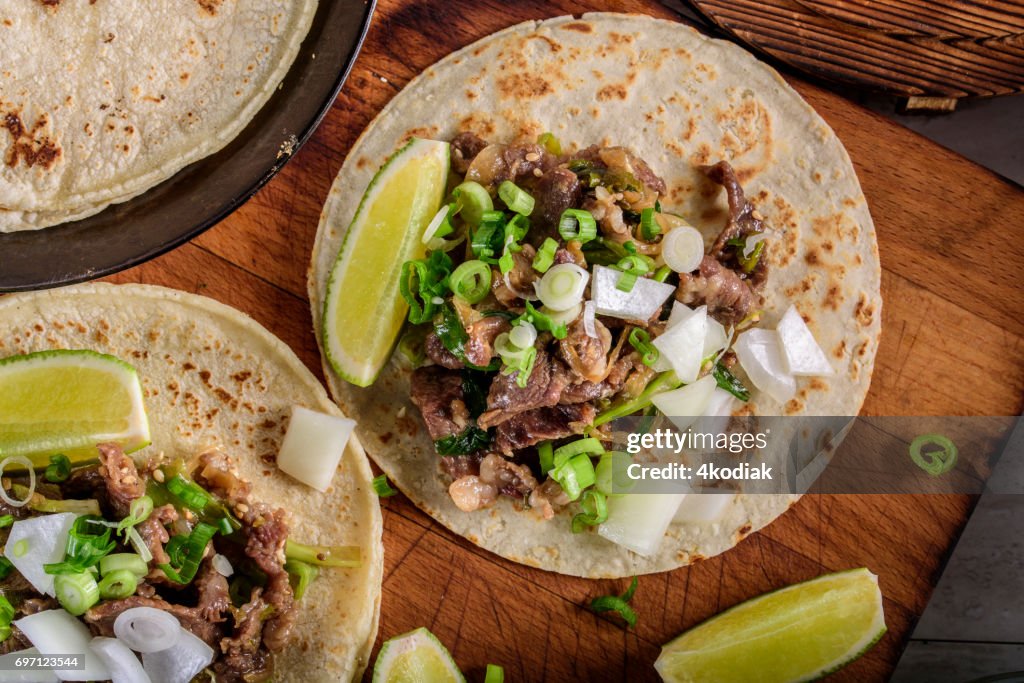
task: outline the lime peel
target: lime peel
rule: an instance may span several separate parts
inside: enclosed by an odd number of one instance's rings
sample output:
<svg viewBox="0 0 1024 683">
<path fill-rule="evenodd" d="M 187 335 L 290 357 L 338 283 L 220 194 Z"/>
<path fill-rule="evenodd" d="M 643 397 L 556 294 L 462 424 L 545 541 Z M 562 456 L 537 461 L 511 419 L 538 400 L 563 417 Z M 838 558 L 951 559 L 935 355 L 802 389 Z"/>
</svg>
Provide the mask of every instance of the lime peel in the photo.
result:
<svg viewBox="0 0 1024 683">
<path fill-rule="evenodd" d="M 425 681 L 432 683 L 465 683 L 465 679 L 446 648 L 428 629 L 422 627 L 390 639 L 383 644 L 378 654 L 373 670 L 372 683 L 419 683 Z"/>
</svg>

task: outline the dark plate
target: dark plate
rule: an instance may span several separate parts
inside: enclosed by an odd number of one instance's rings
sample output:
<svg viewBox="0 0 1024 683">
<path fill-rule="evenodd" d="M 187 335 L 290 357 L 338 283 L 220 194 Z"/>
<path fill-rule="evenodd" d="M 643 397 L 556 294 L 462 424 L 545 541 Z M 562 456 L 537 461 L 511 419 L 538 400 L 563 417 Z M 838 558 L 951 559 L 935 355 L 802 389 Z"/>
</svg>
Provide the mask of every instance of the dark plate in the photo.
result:
<svg viewBox="0 0 1024 683">
<path fill-rule="evenodd" d="M 39 230 L 0 234 L 0 291 L 40 289 L 92 279 L 128 268 L 161 254 L 189 240 L 228 216 L 276 174 L 312 133 L 333 102 L 356 58 L 371 17 L 376 0 L 321 0 L 313 24 L 281 86 L 238 137 L 219 152 L 193 164 L 138 197 L 76 222 Z M 291 154 L 280 153 L 291 143 Z"/>
</svg>

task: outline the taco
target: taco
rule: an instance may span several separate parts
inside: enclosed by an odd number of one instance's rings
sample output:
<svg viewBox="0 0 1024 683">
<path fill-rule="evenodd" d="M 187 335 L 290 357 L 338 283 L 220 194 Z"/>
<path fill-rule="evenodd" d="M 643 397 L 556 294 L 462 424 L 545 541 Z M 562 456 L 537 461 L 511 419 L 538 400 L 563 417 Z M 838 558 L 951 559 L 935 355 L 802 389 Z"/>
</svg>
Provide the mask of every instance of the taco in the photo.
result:
<svg viewBox="0 0 1024 683">
<path fill-rule="evenodd" d="M 784 512 L 796 495 L 726 495 L 691 506 L 656 496 L 638 519 L 669 524 L 656 543 L 630 543 L 631 529 L 609 521 L 631 507 L 601 484 L 610 419 L 657 408 L 666 415 L 857 415 L 867 392 L 880 333 L 880 267 L 873 223 L 848 155 L 828 125 L 771 69 L 731 43 L 709 39 L 684 25 L 645 17 L 602 13 L 515 25 L 450 55 L 416 78 L 386 106 L 354 145 L 330 192 L 315 244 L 309 291 L 322 348 L 323 299 L 334 260 L 373 170 L 410 137 L 451 141 L 452 187 L 428 259 L 403 269 L 403 292 L 410 304 L 411 333 L 424 337 L 425 366 L 414 369 L 398 353 L 367 390 L 344 382 L 325 359 L 328 387 L 357 427 L 370 455 L 415 503 L 453 531 L 508 559 L 563 573 L 591 577 L 613 577 L 667 570 L 725 551 Z M 399 349 L 415 347 L 407 335 Z"/>
<path fill-rule="evenodd" d="M 2 614 L 6 623 L 5 654 L 38 644 L 31 620 L 61 622 L 76 616 L 89 630 L 71 624 L 69 632 L 98 637 L 91 651 L 135 649 L 155 682 L 186 670 L 219 681 L 299 681 L 356 679 L 366 667 L 378 624 L 382 569 L 382 521 L 365 454 L 353 436 L 325 493 L 285 475 L 274 463 L 295 408 L 336 416 L 340 413 L 313 375 L 283 343 L 250 318 L 211 299 L 153 286 L 93 284 L 0 298 L 0 359 L 6 364 L 75 353 L 132 366 L 148 420 L 150 445 L 125 453 L 133 444 L 109 443 L 50 456 L 50 467 L 30 481 L 10 451 L 5 452 L 2 512 L 7 518 Z M 57 566 L 42 572 L 21 565 L 14 536 L 28 534 L 32 525 L 59 526 L 65 516 L 61 539 L 73 537 Z M 160 649 L 168 615 L 175 649 Z M 127 666 L 139 666 L 129 650 Z"/>
</svg>

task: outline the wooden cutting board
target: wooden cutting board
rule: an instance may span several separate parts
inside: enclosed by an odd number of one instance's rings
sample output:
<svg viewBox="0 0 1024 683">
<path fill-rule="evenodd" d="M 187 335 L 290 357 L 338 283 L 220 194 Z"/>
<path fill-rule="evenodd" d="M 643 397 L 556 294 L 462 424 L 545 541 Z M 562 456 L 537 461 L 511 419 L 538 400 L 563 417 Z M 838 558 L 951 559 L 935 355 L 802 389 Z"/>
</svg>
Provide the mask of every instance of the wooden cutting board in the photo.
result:
<svg viewBox="0 0 1024 683">
<path fill-rule="evenodd" d="M 939 496 L 807 496 L 779 520 L 725 554 L 673 572 L 642 577 L 633 604 L 641 617 L 635 630 L 626 630 L 613 618 L 598 617 L 581 607 L 596 595 L 621 592 L 629 582 L 567 578 L 507 562 L 446 531 L 400 496 L 384 500 L 386 564 L 379 641 L 419 626 L 428 626 L 450 649 L 471 680 L 481 680 L 486 663 L 503 664 L 509 681 L 561 680 L 657 680 L 652 665 L 661 644 L 687 628 L 751 596 L 835 570 L 868 565 L 880 577 L 889 632 L 865 657 L 834 677 L 838 681 L 883 680 L 892 669 L 975 502 L 969 496 Z M 1024 392 L 1024 289 L 1024 194 L 992 173 L 896 125 L 819 88 L 794 80 L 793 84 L 835 129 L 853 159 L 877 225 L 883 269 L 883 337 L 865 414 L 1020 414 Z M 369 36 L 345 88 L 316 134 L 275 179 L 232 216 L 188 245 L 108 280 L 159 284 L 211 296 L 249 313 L 289 344 L 318 376 L 321 372 L 306 293 L 306 273 L 321 206 L 349 147 L 375 114 L 410 79 L 446 53 L 521 20 L 610 8 L 675 18 L 654 0 L 600 2 L 381 0 Z"/>
</svg>

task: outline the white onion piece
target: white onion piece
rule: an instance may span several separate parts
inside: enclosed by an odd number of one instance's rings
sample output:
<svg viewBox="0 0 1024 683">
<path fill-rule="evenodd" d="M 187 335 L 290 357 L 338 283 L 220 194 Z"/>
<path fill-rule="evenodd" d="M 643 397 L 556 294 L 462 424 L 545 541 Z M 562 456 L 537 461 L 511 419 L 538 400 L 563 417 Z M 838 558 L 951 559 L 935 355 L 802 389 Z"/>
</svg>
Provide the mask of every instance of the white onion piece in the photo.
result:
<svg viewBox="0 0 1024 683">
<path fill-rule="evenodd" d="M 145 672 L 141 663 L 133 651 L 123 643 L 115 638 L 103 637 L 94 637 L 90 644 L 91 649 L 110 671 L 112 683 L 152 683 L 150 678 Z"/>
<path fill-rule="evenodd" d="M 561 324 L 570 325 L 580 316 L 583 310 L 583 303 L 578 303 L 571 308 L 564 311 L 555 311 L 543 306 L 539 310 L 546 315 L 557 325 Z"/>
<path fill-rule="evenodd" d="M 777 331 L 787 368 L 791 374 L 808 376 L 823 375 L 833 375 L 834 371 L 826 356 L 795 306 L 791 305 L 778 324 Z"/>
<path fill-rule="evenodd" d="M 690 383 L 697 379 L 703 360 L 703 352 L 707 330 L 706 306 L 702 306 L 681 322 L 670 328 L 654 339 L 652 343 L 671 366 L 680 381 Z"/>
<path fill-rule="evenodd" d="M 623 292 L 616 287 L 622 272 L 608 267 L 598 265 L 594 267 L 592 286 L 592 299 L 595 303 L 597 314 L 631 320 L 645 321 L 650 319 L 674 292 L 676 287 L 648 278 L 638 277 L 631 292 Z"/>
<path fill-rule="evenodd" d="M 792 399 L 796 392 L 796 382 L 785 366 L 776 331 L 754 328 L 739 335 L 733 347 L 740 364 L 756 387 L 778 402 L 783 404 Z"/>
<path fill-rule="evenodd" d="M 177 618 L 165 611 L 150 607 L 136 607 L 125 610 L 115 619 L 113 627 L 115 635 L 126 645 L 137 652 L 150 653 L 173 647 L 180 637 L 181 627 Z"/>
<path fill-rule="evenodd" d="M 45 610 L 19 619 L 12 622 L 43 655 L 56 655 L 79 654 L 83 655 L 83 668 L 78 670 L 54 670 L 55 675 L 62 681 L 90 681 L 111 679 L 110 673 L 102 661 L 89 647 L 93 636 L 83 622 L 62 609 Z"/>
<path fill-rule="evenodd" d="M 705 413 L 717 384 L 715 378 L 711 375 L 707 375 L 695 382 L 674 390 L 658 393 L 651 397 L 652 403 L 660 412 L 671 420 L 678 430 L 682 431 L 687 429 L 700 417 Z"/>
<path fill-rule="evenodd" d="M 726 390 L 716 386 L 713 391 L 703 414 L 694 424 L 693 428 L 695 432 L 717 434 L 726 432 L 733 412 L 737 405 L 738 400 Z"/>
<path fill-rule="evenodd" d="M 337 469 L 342 455 L 356 424 L 352 419 L 317 412 L 295 405 L 277 457 L 277 465 L 279 469 L 294 478 L 320 491 L 326 491 Z"/>
<path fill-rule="evenodd" d="M 693 227 L 684 225 L 674 228 L 663 237 L 661 254 L 667 266 L 677 273 L 689 273 L 698 269 L 705 254 L 704 239 L 701 233 Z"/>
<path fill-rule="evenodd" d="M 152 559 L 152 554 L 148 546 L 135 527 L 129 527 L 127 531 L 128 540 L 142 560 L 148 564 Z"/>
<path fill-rule="evenodd" d="M 54 577 L 44 571 L 43 565 L 61 562 L 64 558 L 68 535 L 73 524 L 78 515 L 74 512 L 50 514 L 17 521 L 12 524 L 4 550 L 4 555 L 22 575 L 38 592 L 54 596 Z"/>
<path fill-rule="evenodd" d="M 511 344 L 520 348 L 528 348 L 533 346 L 538 336 L 536 328 L 531 324 L 527 322 L 522 322 L 517 325 L 508 333 Z"/>
<path fill-rule="evenodd" d="M 434 237 L 448 213 L 448 205 L 444 205 L 439 210 L 428 225 L 421 239 L 422 244 L 429 244 Z"/>
<path fill-rule="evenodd" d="M 689 523 L 707 523 L 716 521 L 721 518 L 728 507 L 735 501 L 736 497 L 734 493 L 693 493 L 687 495 L 678 508 L 674 518 L 674 522 Z"/>
<path fill-rule="evenodd" d="M 589 280 L 589 273 L 581 267 L 573 263 L 565 263 L 553 266 L 534 284 L 537 294 L 544 306 L 552 310 L 561 311 L 570 309 L 582 302 L 584 291 Z"/>
<path fill-rule="evenodd" d="M 174 646 L 163 650 L 142 654 L 143 666 L 153 683 L 188 683 L 214 660 L 214 651 L 210 646 L 187 630 L 179 627 L 180 636 Z"/>
<path fill-rule="evenodd" d="M 234 572 L 233 566 L 231 564 L 229 559 L 225 556 L 221 554 L 214 554 L 212 561 L 212 565 L 217 572 L 223 576 L 228 577 L 232 576 Z"/>
<path fill-rule="evenodd" d="M 511 283 L 509 278 L 511 271 L 503 275 L 503 281 L 507 289 L 508 289 L 519 298 L 530 301 L 535 301 L 539 299 L 535 292 L 526 292 L 516 289 Z"/>
<path fill-rule="evenodd" d="M 686 493 L 631 494 L 608 499 L 608 519 L 598 527 L 598 533 L 606 539 L 641 555 L 650 556 L 656 552 L 662 543 L 667 529 Z"/>
<path fill-rule="evenodd" d="M 41 653 L 34 647 L 9 653 L 0 657 L 0 662 L 9 666 L 0 666 L 0 683 L 56 683 L 60 680 L 52 670 L 46 669 L 35 670 L 31 669 L 19 669 L 12 666 L 19 657 L 39 657 Z"/>
<path fill-rule="evenodd" d="M 0 477 L 9 464 L 17 464 L 21 465 L 27 469 L 29 476 L 29 491 L 25 499 L 21 500 L 11 497 L 0 484 L 0 498 L 9 505 L 13 507 L 22 507 L 28 503 L 35 491 L 36 485 L 36 477 L 32 462 L 25 456 L 16 455 L 6 457 L 0 460 Z"/>
<path fill-rule="evenodd" d="M 713 318 L 709 316 L 707 319 L 707 331 L 702 354 L 705 359 L 716 355 L 727 347 L 729 340 L 725 329 L 723 325 Z"/>
<path fill-rule="evenodd" d="M 586 334 L 590 337 L 597 339 L 598 335 L 596 329 L 596 306 L 593 300 L 589 300 L 584 305 L 583 316 L 583 322 Z"/>
<path fill-rule="evenodd" d="M 757 233 L 749 236 L 745 239 L 743 253 L 744 258 L 749 258 L 754 251 L 757 244 L 768 237 L 768 233 L 766 232 Z"/>
</svg>

